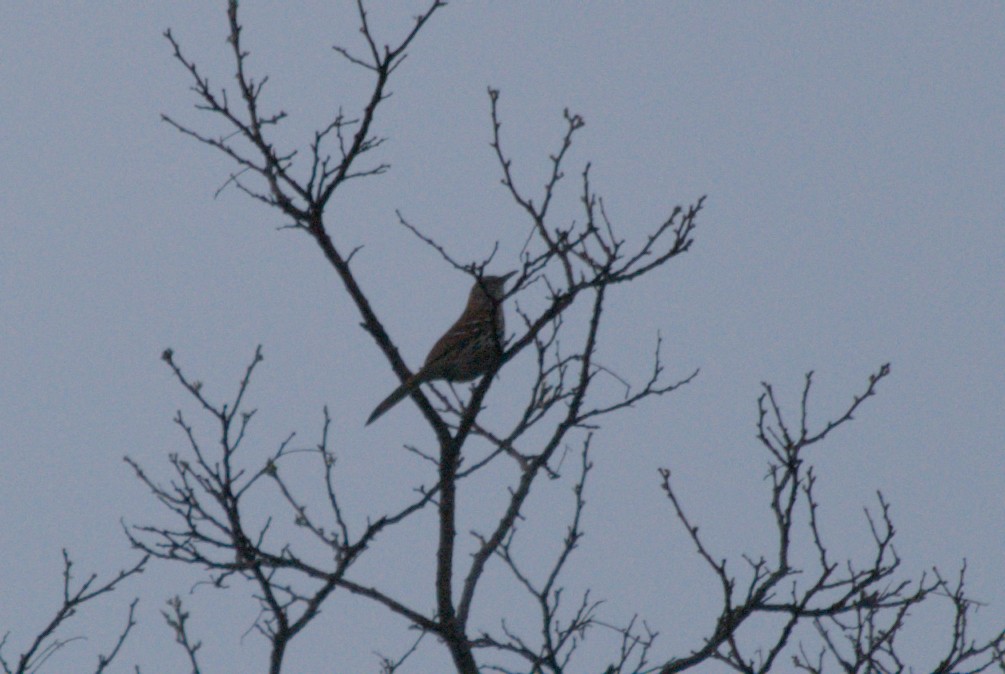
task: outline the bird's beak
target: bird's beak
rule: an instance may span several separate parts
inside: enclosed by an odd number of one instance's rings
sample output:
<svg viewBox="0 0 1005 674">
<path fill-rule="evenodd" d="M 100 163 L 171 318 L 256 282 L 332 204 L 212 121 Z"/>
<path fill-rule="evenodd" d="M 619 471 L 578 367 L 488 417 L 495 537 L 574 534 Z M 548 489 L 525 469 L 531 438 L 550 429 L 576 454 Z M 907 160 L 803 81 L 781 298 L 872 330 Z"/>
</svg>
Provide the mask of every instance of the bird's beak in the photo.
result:
<svg viewBox="0 0 1005 674">
<path fill-rule="evenodd" d="M 517 272 L 518 271 L 514 270 L 505 274 L 500 277 L 503 282 L 507 281 L 510 277 L 514 276 Z"/>
</svg>

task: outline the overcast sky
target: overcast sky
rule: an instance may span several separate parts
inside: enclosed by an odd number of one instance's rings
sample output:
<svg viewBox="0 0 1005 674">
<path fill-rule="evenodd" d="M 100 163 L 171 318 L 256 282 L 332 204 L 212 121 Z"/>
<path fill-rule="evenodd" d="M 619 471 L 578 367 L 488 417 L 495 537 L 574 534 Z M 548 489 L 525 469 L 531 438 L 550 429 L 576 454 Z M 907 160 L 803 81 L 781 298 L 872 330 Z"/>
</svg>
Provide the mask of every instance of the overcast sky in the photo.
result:
<svg viewBox="0 0 1005 674">
<path fill-rule="evenodd" d="M 811 423 L 838 415 L 884 361 L 894 370 L 852 422 L 814 451 L 823 519 L 841 556 L 867 555 L 869 536 L 862 510 L 883 490 L 898 528 L 897 548 L 911 577 L 936 564 L 951 576 L 966 557 L 971 595 L 988 602 L 973 623 L 978 638 L 1005 624 L 1005 118 L 1005 6 L 1000 3 L 457 3 L 434 16 L 394 75 L 376 132 L 390 139 L 374 157 L 393 165 L 388 175 L 349 184 L 333 203 L 328 222 L 339 246 L 364 246 L 353 265 L 374 306 L 413 368 L 463 305 L 469 283 L 397 224 L 395 209 L 465 260 L 482 258 L 498 240 L 497 272 L 514 267 L 529 224 L 503 188 L 490 143 L 487 86 L 500 88 L 504 137 L 520 184 L 539 187 L 561 138 L 564 107 L 585 117 L 556 206 L 560 222 L 579 218 L 576 176 L 586 161 L 621 235 L 638 242 L 677 206 L 709 194 L 692 250 L 643 282 L 614 291 L 598 359 L 621 376 L 641 383 L 659 330 L 671 379 L 702 369 L 691 386 L 613 417 L 596 437 L 583 543 L 569 571 L 572 588 L 594 587 L 611 622 L 639 614 L 661 633 L 654 656 L 684 655 L 711 630 L 718 604 L 718 582 L 700 563 L 659 488 L 657 467 L 670 466 L 685 502 L 720 556 L 770 552 L 766 456 L 753 439 L 760 382 L 769 380 L 792 411 L 806 371 L 816 370 Z M 119 524 L 168 521 L 121 460 L 128 453 L 158 479 L 169 479 L 167 454 L 186 450 L 172 417 L 181 408 L 209 442 L 213 431 L 159 360 L 164 347 L 219 402 L 231 395 L 258 343 L 266 353 L 249 398 L 258 411 L 246 455 L 255 466 L 293 430 L 304 447 L 317 442 L 324 404 L 331 408 L 345 494 L 361 520 L 405 499 L 428 466 L 400 448 L 406 441 L 430 448 L 432 439 L 407 401 L 367 429 L 363 420 L 396 382 L 319 250 L 273 212 L 224 186 L 231 164 L 160 122 L 161 112 L 211 132 L 220 128 L 194 109 L 190 83 L 161 34 L 168 26 L 216 86 L 232 84 L 224 3 L 124 3 L 75 1 L 0 3 L 0 551 L 0 633 L 11 630 L 7 655 L 18 655 L 60 602 L 61 547 L 69 548 L 79 571 L 109 574 L 134 560 Z M 184 659 L 158 614 L 169 596 L 185 596 L 208 672 L 264 671 L 265 641 L 249 631 L 258 609 L 247 588 L 190 591 L 199 574 L 161 562 L 136 581 L 85 610 L 64 636 L 88 635 L 56 655 L 45 672 L 83 671 L 115 636 L 132 596 L 140 596 L 139 623 L 114 671 L 185 671 Z M 251 69 L 271 77 L 265 101 L 290 114 L 277 140 L 301 149 L 339 106 L 354 115 L 364 101 L 366 74 L 338 59 L 331 45 L 363 48 L 349 3 L 247 1 L 242 14 Z M 286 672 L 375 672 L 374 649 L 393 655 L 409 644 L 400 619 L 340 595 L 291 651 Z M 428 572 L 434 521 L 427 516 L 375 554 L 359 572 L 432 606 Z M 947 633 L 938 613 L 921 615 L 903 642 L 922 672 Z M 506 481 L 460 494 L 468 514 L 459 531 L 491 521 Z M 397 41 L 417 8 L 373 3 L 372 24 L 382 42 Z M 559 513 L 571 503 L 569 478 L 541 484 L 530 507 Z M 497 411 L 520 402 L 516 379 L 504 370 L 488 401 Z M 552 554 L 564 532 L 563 519 L 540 520 L 541 554 Z M 434 672 L 444 652 L 430 641 L 410 671 Z M 260 505 L 288 524 L 291 516 L 267 494 Z M 303 492 L 323 487 L 304 458 Z"/>
</svg>

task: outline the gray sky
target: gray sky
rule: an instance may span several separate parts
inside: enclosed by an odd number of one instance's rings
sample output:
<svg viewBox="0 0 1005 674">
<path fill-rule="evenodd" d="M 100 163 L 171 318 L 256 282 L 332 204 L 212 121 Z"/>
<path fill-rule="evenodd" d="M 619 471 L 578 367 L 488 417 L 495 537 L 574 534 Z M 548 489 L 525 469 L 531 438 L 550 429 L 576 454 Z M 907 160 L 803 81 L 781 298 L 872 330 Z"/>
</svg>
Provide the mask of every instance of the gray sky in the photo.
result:
<svg viewBox="0 0 1005 674">
<path fill-rule="evenodd" d="M 499 240 L 498 269 L 512 267 L 529 226 L 502 186 L 491 148 L 486 86 L 500 88 L 504 138 L 522 187 L 538 187 L 561 137 L 565 106 L 584 116 L 557 207 L 563 220 L 578 219 L 576 175 L 585 161 L 621 235 L 638 241 L 676 206 L 709 194 L 692 251 L 634 288 L 616 291 L 599 357 L 622 377 L 644 381 L 658 329 L 670 378 L 703 369 L 693 385 L 613 418 L 596 438 L 583 544 L 569 573 L 571 588 L 594 587 L 612 622 L 640 614 L 661 632 L 655 656 L 682 655 L 711 629 L 718 601 L 716 580 L 702 567 L 658 487 L 657 467 L 670 466 L 686 504 L 719 555 L 768 552 L 766 457 L 753 440 L 760 381 L 768 379 L 793 411 L 806 370 L 816 370 L 811 422 L 838 414 L 885 360 L 894 370 L 852 423 L 815 450 L 824 520 L 838 553 L 864 556 L 869 538 L 862 511 L 882 489 L 898 527 L 897 549 L 911 575 L 935 564 L 951 575 L 966 557 L 971 594 L 989 603 L 977 615 L 978 637 L 1005 623 L 1002 494 L 1005 488 L 1005 7 L 999 3 L 635 3 L 453 3 L 431 21 L 396 74 L 376 122 L 389 141 L 376 157 L 393 165 L 388 175 L 348 185 L 328 220 L 338 245 L 366 245 L 354 261 L 359 278 L 409 363 L 414 366 L 463 305 L 468 283 L 396 223 L 395 208 L 462 259 L 482 258 Z M 318 440 L 323 405 L 330 405 L 346 494 L 361 521 L 405 499 L 423 465 L 399 446 L 432 441 L 407 403 L 368 429 L 362 422 L 395 382 L 317 248 L 270 211 L 223 185 L 232 165 L 158 121 L 162 112 L 211 132 L 216 121 L 194 111 L 187 78 L 160 33 L 169 26 L 216 86 L 232 83 L 223 3 L 99 3 L 76 1 L 0 4 L 0 330 L 0 550 L 0 632 L 10 629 L 13 655 L 49 617 L 60 596 L 61 547 L 69 548 L 80 572 L 110 573 L 133 560 L 118 523 L 166 521 L 121 460 L 126 453 L 166 480 L 168 452 L 184 451 L 184 438 L 170 420 L 178 407 L 212 440 L 210 420 L 200 416 L 158 357 L 166 346 L 217 401 L 231 395 L 257 343 L 266 352 L 249 401 L 259 409 L 245 457 L 254 466 L 293 430 L 305 447 Z M 115 635 L 131 596 L 141 596 L 139 625 L 115 671 L 182 671 L 185 662 L 158 614 L 165 599 L 180 592 L 190 604 L 207 671 L 263 671 L 264 642 L 249 630 L 258 609 L 246 590 L 189 592 L 197 574 L 157 563 L 141 579 L 86 610 L 68 633 L 89 635 L 57 655 L 46 671 L 78 671 Z M 335 57 L 331 44 L 362 48 L 350 8 L 327 2 L 248 2 L 242 15 L 251 68 L 271 76 L 266 101 L 291 115 L 277 139 L 301 149 L 337 106 L 358 110 L 367 79 Z M 407 644 L 400 619 L 339 596 L 310 631 L 294 642 L 286 672 L 376 672 L 375 649 L 393 655 Z M 359 572 L 433 605 L 428 583 L 433 520 L 428 517 L 389 540 Z M 460 531 L 491 521 L 509 475 L 500 474 L 460 493 L 476 501 Z M 945 625 L 925 612 L 905 640 L 922 669 Z M 553 553 L 565 528 L 561 518 L 528 522 L 528 555 Z M 374 29 L 384 41 L 396 41 L 415 9 L 372 7 Z M 561 512 L 572 504 L 569 479 L 540 485 L 533 507 Z M 492 413 L 520 400 L 518 360 L 491 390 Z M 432 671 L 444 653 L 430 642 L 413 671 Z M 321 493 L 313 463 L 303 460 L 302 489 Z M 289 516 L 263 491 L 261 508 Z"/>
</svg>

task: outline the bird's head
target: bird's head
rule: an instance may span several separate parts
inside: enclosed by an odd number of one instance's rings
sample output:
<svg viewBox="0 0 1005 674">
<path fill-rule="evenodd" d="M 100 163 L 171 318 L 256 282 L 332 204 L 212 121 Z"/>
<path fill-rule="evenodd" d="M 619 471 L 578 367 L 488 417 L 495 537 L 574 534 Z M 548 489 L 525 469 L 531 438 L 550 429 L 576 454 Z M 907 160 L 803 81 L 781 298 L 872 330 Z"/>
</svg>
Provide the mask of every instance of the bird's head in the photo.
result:
<svg viewBox="0 0 1005 674">
<path fill-rule="evenodd" d="M 476 280 L 473 291 L 480 290 L 495 302 L 501 301 L 505 293 L 505 282 L 517 272 L 513 271 L 508 273 L 500 276 L 484 276 Z"/>
</svg>

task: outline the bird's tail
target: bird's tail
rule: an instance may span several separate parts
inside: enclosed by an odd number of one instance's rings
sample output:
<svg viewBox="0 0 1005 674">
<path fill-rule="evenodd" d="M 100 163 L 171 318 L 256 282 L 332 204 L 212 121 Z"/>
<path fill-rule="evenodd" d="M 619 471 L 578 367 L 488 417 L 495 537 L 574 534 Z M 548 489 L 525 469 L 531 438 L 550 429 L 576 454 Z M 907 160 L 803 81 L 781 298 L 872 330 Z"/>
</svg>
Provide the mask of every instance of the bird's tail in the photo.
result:
<svg viewBox="0 0 1005 674">
<path fill-rule="evenodd" d="M 420 383 L 413 377 L 402 384 L 396 389 L 374 409 L 367 421 L 366 426 L 372 423 L 403 399 Z"/>
</svg>

